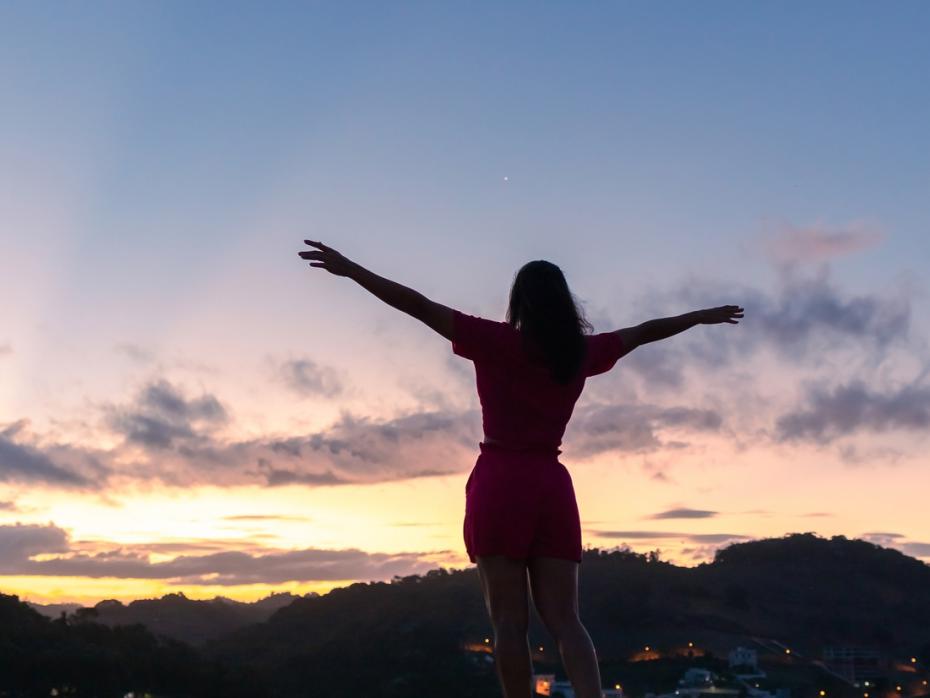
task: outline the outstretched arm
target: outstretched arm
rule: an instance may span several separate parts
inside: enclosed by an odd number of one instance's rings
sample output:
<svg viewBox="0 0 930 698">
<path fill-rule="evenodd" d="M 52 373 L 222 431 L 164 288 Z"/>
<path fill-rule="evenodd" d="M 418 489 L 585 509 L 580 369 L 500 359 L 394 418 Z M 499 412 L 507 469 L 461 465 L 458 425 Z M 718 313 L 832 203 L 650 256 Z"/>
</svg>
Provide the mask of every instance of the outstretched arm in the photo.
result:
<svg viewBox="0 0 930 698">
<path fill-rule="evenodd" d="M 636 326 L 617 330 L 629 350 L 639 345 L 667 338 L 686 330 L 698 324 L 717 324 L 721 323 L 738 324 L 738 320 L 733 318 L 742 318 L 744 309 L 735 305 L 727 305 L 718 307 L 693 311 L 677 316 L 653 319 Z"/>
<path fill-rule="evenodd" d="M 319 249 L 300 251 L 299 256 L 306 260 L 312 260 L 310 266 L 323 268 L 336 275 L 348 277 L 389 305 L 410 315 L 423 322 L 445 338 L 452 340 L 452 309 L 433 301 L 416 291 L 374 273 L 345 257 L 332 248 L 318 241 L 304 240 L 305 243 Z"/>
</svg>

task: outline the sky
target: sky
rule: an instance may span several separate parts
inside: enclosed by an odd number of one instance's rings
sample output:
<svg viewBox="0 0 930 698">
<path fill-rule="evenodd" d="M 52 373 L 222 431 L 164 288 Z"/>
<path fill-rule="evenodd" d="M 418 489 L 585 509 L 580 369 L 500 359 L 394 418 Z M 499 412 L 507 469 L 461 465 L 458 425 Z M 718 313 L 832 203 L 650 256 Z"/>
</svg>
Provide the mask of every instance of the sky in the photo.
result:
<svg viewBox="0 0 930 698">
<path fill-rule="evenodd" d="M 86 3 L 14 2 L 0 4 L 0 567 L 0 591 L 38 602 L 127 600 L 180 591 L 193 598 L 256 599 L 278 590 L 301 593 L 469 564 L 462 537 L 465 483 L 483 438 L 472 363 L 452 353 L 449 341 L 355 285 L 298 259 L 304 238 L 319 239 L 367 268 L 461 311 L 503 321 L 512 277 L 524 262 L 543 258 L 558 264 L 597 333 L 726 303 L 746 309 L 740 324 L 705 325 L 635 350 L 586 385 L 561 445 L 579 500 L 584 546 L 652 551 L 677 565 L 701 565 L 727 544 L 800 532 L 862 538 L 929 562 L 930 305 L 927 280 L 930 216 L 929 4 L 920 2 L 654 3 L 186 3 Z"/>
</svg>

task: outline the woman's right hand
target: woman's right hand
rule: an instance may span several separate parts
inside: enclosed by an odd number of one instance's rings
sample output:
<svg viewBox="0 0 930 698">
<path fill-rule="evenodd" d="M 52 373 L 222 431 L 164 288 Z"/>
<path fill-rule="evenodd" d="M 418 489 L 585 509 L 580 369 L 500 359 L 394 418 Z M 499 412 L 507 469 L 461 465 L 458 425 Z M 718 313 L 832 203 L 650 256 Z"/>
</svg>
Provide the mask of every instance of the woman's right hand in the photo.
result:
<svg viewBox="0 0 930 698">
<path fill-rule="evenodd" d="M 723 306 L 695 311 L 699 324 L 717 324 L 721 323 L 738 324 L 738 320 L 733 318 L 743 318 L 743 308 L 735 305 L 726 305 Z"/>
<path fill-rule="evenodd" d="M 318 241 L 304 240 L 304 243 L 317 248 L 316 250 L 305 250 L 298 253 L 303 260 L 318 260 L 310 262 L 309 266 L 322 268 L 337 276 L 350 276 L 359 266 L 332 248 Z"/>
</svg>

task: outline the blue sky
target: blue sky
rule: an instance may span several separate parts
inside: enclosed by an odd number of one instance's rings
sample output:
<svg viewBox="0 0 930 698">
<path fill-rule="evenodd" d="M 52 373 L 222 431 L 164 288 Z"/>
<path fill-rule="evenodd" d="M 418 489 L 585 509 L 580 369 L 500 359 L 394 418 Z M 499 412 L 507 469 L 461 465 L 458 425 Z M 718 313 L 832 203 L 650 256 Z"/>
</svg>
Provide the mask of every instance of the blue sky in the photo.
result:
<svg viewBox="0 0 930 698">
<path fill-rule="evenodd" d="M 502 318 L 511 277 L 523 262 L 541 257 L 559 263 L 599 331 L 709 304 L 739 303 L 747 312 L 739 328 L 705 328 L 630 355 L 629 369 L 590 388 L 590 403 L 638 419 L 662 419 L 660 409 L 716 410 L 732 438 L 699 434 L 636 442 L 620 425 L 615 440 L 587 441 L 583 418 L 576 431 L 578 459 L 596 456 L 648 477 L 643 493 L 653 510 L 688 507 L 697 481 L 681 475 L 680 489 L 666 495 L 659 473 L 679 462 L 693 474 L 739 462 L 750 475 L 718 474 L 721 502 L 745 496 L 733 481 L 771 478 L 785 462 L 906 462 L 915 470 L 881 468 L 849 490 L 861 502 L 880 480 L 893 489 L 920 476 L 928 347 L 927 269 L 930 180 L 929 5 L 925 3 L 412 3 L 100 3 L 81 5 L 6 3 L 0 9 L 0 222 L 0 291 L 7 299 L 0 331 L 0 425 L 21 425 L 6 434 L 10 460 L 0 468 L 0 528 L 50 522 L 105 549 L 116 520 L 101 512 L 149 505 L 178 485 L 208 486 L 200 462 L 177 444 L 168 452 L 135 451 L 125 420 L 158 408 L 157 395 L 187 400 L 190 433 L 236 462 L 208 497 L 217 522 L 250 498 L 276 506 L 282 491 L 249 479 L 242 453 L 267 440 L 353 434 L 358 425 L 462 411 L 471 432 L 443 434 L 436 445 L 449 488 L 435 544 L 460 563 L 458 492 L 474 454 L 453 444 L 476 442 L 472 377 L 440 338 L 344 281 L 307 268 L 295 257 L 304 236 L 322 240 L 377 272 L 468 312 Z M 372 482 L 400 483 L 421 504 L 438 496 L 413 465 L 387 463 L 339 489 L 348 493 L 333 522 L 370 506 Z M 376 541 L 290 528 L 276 545 L 428 550 L 434 542 L 411 529 Z M 63 508 L 64 494 L 21 464 L 40 457 L 91 480 L 84 509 Z M 836 514 L 833 532 L 898 531 L 916 544 L 930 540 L 930 530 L 915 520 L 855 518 L 851 509 Z M 739 520 L 728 531 L 750 536 L 794 529 L 791 494 L 775 488 L 772 525 Z M 153 520 L 133 545 L 150 544 L 164 534 Z M 223 405 L 223 419 L 202 410 L 207 395 Z M 295 466 L 305 476 L 330 466 L 313 460 Z M 759 435 L 748 451 L 731 452 L 732 442 Z M 781 451 L 786 442 L 814 450 L 803 457 Z M 578 469 L 576 480 L 595 487 L 594 470 Z M 696 548 L 673 553 L 684 561 L 710 554 Z M 590 519 L 609 519 L 591 494 Z M 747 399 L 759 401 L 757 421 L 746 415 Z M 851 422 L 848 403 L 869 403 Z M 169 461 L 174 480 L 153 474 Z M 148 464 L 145 474 L 129 470 L 138 457 Z M 125 595 L 151 592 L 126 581 Z"/>
</svg>

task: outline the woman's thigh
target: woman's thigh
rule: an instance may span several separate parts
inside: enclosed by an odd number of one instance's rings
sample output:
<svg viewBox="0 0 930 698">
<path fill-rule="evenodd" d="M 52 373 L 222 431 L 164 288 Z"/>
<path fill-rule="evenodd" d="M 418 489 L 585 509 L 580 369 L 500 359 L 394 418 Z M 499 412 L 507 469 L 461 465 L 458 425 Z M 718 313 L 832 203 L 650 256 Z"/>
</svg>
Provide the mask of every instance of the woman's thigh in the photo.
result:
<svg viewBox="0 0 930 698">
<path fill-rule="evenodd" d="M 488 613 L 493 625 L 497 628 L 505 625 L 525 631 L 528 627 L 529 610 L 528 605 L 529 594 L 526 561 L 509 557 L 505 555 L 479 555 L 476 559 Z"/>
<path fill-rule="evenodd" d="M 528 573 L 533 601 L 541 618 L 551 632 L 556 633 L 561 629 L 578 618 L 578 583 L 579 563 L 572 560 L 542 556 L 535 556 L 528 559 Z"/>
</svg>

